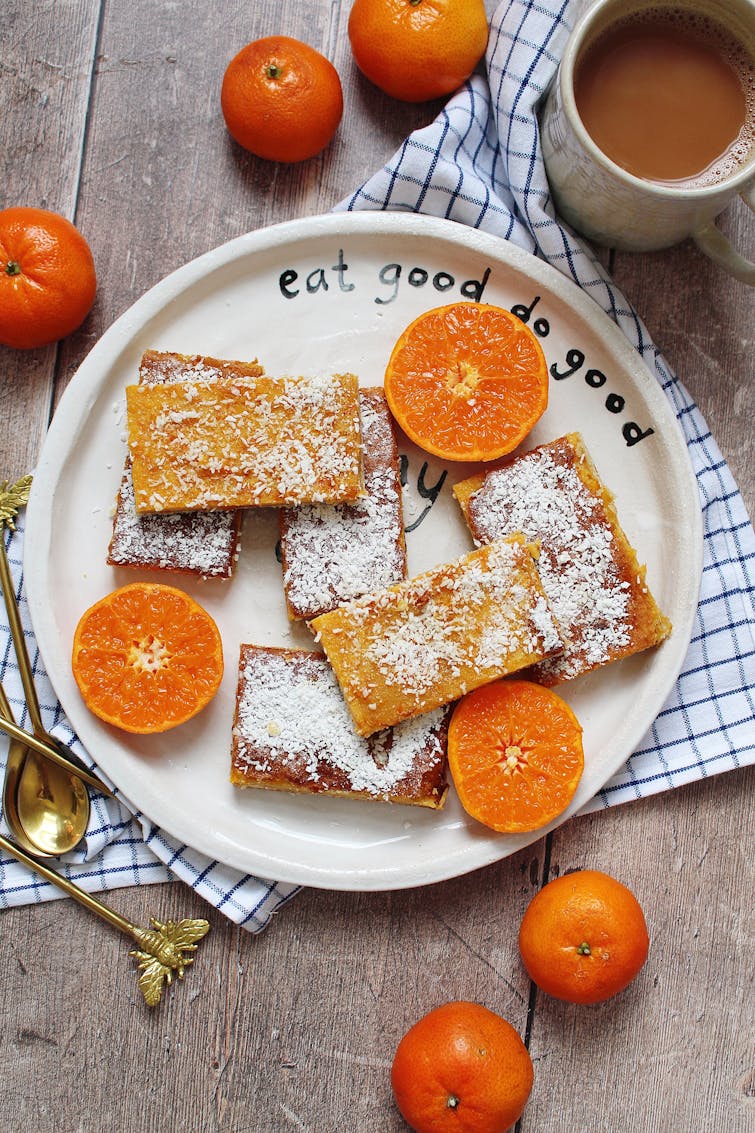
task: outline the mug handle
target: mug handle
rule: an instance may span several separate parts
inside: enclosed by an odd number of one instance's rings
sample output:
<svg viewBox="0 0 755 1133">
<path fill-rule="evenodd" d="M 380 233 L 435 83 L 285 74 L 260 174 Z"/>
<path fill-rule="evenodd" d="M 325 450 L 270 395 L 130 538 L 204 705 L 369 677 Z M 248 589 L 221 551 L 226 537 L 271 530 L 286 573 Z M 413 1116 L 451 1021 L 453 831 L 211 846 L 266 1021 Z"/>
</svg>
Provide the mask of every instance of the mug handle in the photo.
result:
<svg viewBox="0 0 755 1133">
<path fill-rule="evenodd" d="M 733 277 L 746 284 L 755 285 L 755 263 L 748 260 L 736 251 L 714 222 L 710 221 L 691 235 L 699 249 Z M 741 193 L 742 198 L 751 210 L 755 211 L 755 183 Z"/>
</svg>

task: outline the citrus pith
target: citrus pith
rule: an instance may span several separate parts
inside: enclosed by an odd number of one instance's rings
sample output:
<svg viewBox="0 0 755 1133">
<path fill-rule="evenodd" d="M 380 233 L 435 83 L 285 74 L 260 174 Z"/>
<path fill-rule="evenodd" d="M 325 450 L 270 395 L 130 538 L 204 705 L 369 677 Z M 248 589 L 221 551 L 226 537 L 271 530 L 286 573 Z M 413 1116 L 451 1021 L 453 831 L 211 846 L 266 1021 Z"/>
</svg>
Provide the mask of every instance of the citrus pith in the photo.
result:
<svg viewBox="0 0 755 1133">
<path fill-rule="evenodd" d="M 216 693 L 223 674 L 223 657 L 220 633 L 212 617 L 187 594 L 177 588 L 156 583 L 134 582 L 105 595 L 82 615 L 75 630 L 72 657 L 73 674 L 87 708 L 104 721 L 128 732 L 147 734 L 161 732 L 184 723 L 205 707 Z"/>
<path fill-rule="evenodd" d="M 392 351 L 385 372 L 385 394 L 393 416 L 410 439 L 427 452 L 451 461 L 491 461 L 511 452 L 531 430 L 548 407 L 548 372 L 545 357 L 535 334 L 511 312 L 491 304 L 462 302 L 432 309 L 417 317 L 401 334 Z"/>
</svg>

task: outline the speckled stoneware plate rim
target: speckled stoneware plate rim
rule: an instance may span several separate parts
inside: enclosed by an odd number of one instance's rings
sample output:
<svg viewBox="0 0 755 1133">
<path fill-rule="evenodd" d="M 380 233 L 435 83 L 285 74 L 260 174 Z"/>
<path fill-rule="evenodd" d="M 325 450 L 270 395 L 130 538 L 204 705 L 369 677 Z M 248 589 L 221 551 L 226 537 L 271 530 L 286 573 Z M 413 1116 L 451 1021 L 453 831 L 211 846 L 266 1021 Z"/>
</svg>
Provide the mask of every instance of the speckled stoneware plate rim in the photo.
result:
<svg viewBox="0 0 755 1133">
<path fill-rule="evenodd" d="M 680 671 L 692 632 L 702 568 L 702 528 L 699 495 L 685 443 L 670 403 L 629 342 L 592 299 L 552 267 L 498 238 L 443 220 L 407 214 L 346 212 L 288 222 L 241 236 L 174 271 L 137 301 L 102 337 L 78 369 L 60 401 L 38 462 L 28 511 L 24 563 L 29 607 L 42 658 L 68 719 L 93 757 L 127 802 L 169 835 L 213 859 L 257 876 L 327 888 L 369 891 L 418 886 L 457 876 L 499 860 L 542 836 L 584 806 L 636 749 L 663 705 Z M 71 672 L 70 651 L 75 623 L 86 608 L 118 584 L 155 575 L 106 567 L 112 509 L 125 453 L 123 387 L 136 380 L 137 362 L 146 348 L 261 360 L 270 374 L 355 370 L 364 385 L 380 385 L 390 348 L 409 321 L 425 309 L 470 298 L 512 307 L 533 326 L 557 375 L 551 379 L 550 406 L 523 449 L 579 428 L 606 484 L 615 495 L 621 523 L 648 569 L 648 581 L 675 630 L 663 645 L 560 688 L 584 725 L 586 773 L 570 808 L 551 827 L 523 835 L 497 835 L 465 816 L 452 790 L 443 811 L 233 788 L 228 783 L 230 735 L 240 641 L 306 647 L 312 640 L 306 628 L 288 626 L 274 549 L 277 527 L 269 513 L 248 517 L 236 577 L 230 582 L 203 582 L 172 574 L 164 579 L 196 596 L 219 623 L 224 641 L 226 674 L 216 699 L 193 721 L 161 736 L 133 737 L 104 725 L 84 707 Z M 451 484 L 471 474 L 471 466 L 444 467 L 403 442 L 407 463 L 405 506 L 411 574 L 464 553 L 473 546 L 451 494 Z"/>
</svg>

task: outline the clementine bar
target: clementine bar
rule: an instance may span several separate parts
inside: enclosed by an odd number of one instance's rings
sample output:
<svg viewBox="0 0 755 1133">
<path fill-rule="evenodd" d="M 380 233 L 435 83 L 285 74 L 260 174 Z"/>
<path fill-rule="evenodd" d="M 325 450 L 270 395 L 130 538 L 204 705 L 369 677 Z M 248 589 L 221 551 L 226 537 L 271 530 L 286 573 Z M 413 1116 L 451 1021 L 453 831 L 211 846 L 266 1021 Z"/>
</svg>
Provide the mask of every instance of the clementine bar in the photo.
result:
<svg viewBox="0 0 755 1133">
<path fill-rule="evenodd" d="M 128 436 L 137 513 L 149 513 L 323 502 L 352 501 L 364 495 L 361 432 L 357 377 L 349 374 L 311 378 L 225 377 L 210 382 L 192 381 L 152 386 L 134 385 L 127 387 Z"/>
<path fill-rule="evenodd" d="M 116 504 L 112 537 L 109 545 L 107 561 L 109 565 L 143 569 L 157 569 L 197 575 L 206 578 L 231 578 L 238 555 L 243 511 L 239 509 L 138 515 L 135 506 L 130 457 L 126 457 Z M 223 376 L 260 377 L 264 371 L 259 362 L 235 362 L 209 357 L 148 350 L 143 355 L 139 369 L 139 384 L 152 386 L 177 381 L 211 381 Z"/>
<path fill-rule="evenodd" d="M 239 787 L 251 787 L 442 808 L 447 793 L 446 758 L 448 710 L 442 708 L 365 739 L 357 735 L 328 660 L 319 652 L 243 644 L 241 648 L 231 763 L 231 783 Z"/>
<path fill-rule="evenodd" d="M 538 568 L 546 595 L 567 641 L 563 653 L 538 663 L 527 675 L 545 685 L 554 685 L 660 643 L 671 631 L 671 624 L 658 607 L 645 581 L 645 572 L 620 525 L 610 493 L 602 483 L 579 434 L 571 433 L 523 454 L 499 468 L 456 484 L 454 489 L 476 542 L 489 542 L 518 530 L 540 545 Z"/>
<path fill-rule="evenodd" d="M 316 632 L 333 667 L 359 734 L 364 736 L 457 699 L 467 691 L 543 659 L 561 648 L 560 635 L 546 600 L 533 559 L 533 550 L 520 535 L 484 546 L 462 558 L 374 594 L 364 596 L 312 620 L 309 625 Z"/>
<path fill-rule="evenodd" d="M 290 619 L 310 619 L 360 595 L 403 580 L 406 576 L 406 552 L 402 511 L 399 457 L 390 414 L 382 389 L 362 389 L 360 395 L 364 448 L 365 498 L 352 504 L 302 506 L 280 509 L 281 549 L 284 587 Z"/>
</svg>

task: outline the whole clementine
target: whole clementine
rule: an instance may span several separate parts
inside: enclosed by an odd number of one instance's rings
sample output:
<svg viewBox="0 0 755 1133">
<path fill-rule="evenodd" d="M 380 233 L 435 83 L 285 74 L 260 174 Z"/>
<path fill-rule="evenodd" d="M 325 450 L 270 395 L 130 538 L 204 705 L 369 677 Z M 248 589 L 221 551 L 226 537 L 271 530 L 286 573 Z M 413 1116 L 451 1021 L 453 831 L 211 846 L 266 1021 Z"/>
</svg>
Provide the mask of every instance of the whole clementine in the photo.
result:
<svg viewBox="0 0 755 1133">
<path fill-rule="evenodd" d="M 483 0 L 354 0 L 348 23 L 348 33 L 355 62 L 366 77 L 387 94 L 402 101 L 419 102 L 444 96 L 456 90 L 470 75 L 484 53 L 488 37 L 488 24 Z"/>
<path fill-rule="evenodd" d="M 343 97 L 340 79 L 331 62 L 312 47 L 291 37 L 269 36 L 247 44 L 229 63 L 224 75 L 221 91 L 221 108 L 229 132 L 240 145 L 257 156 L 277 162 L 291 163 L 305 160 L 316 155 L 330 142 L 341 120 L 343 109 Z"/>
<path fill-rule="evenodd" d="M 31 349 L 52 343 L 71 333 L 79 327 L 92 307 L 96 292 L 96 276 L 92 253 L 84 237 L 72 223 L 57 213 L 32 207 L 16 206 L 0 211 L 0 343 L 19 349 Z"/>
<path fill-rule="evenodd" d="M 519 931 L 519 947 L 526 970 L 535 984 L 549 995 L 570 1002 L 583 1004 L 600 1002 L 614 996 L 628 986 L 641 970 L 648 956 L 649 940 L 643 911 L 633 893 L 622 883 L 600 871 L 582 870 L 561 876 L 548 883 L 532 900 L 524 915 Z"/>
<path fill-rule="evenodd" d="M 452 1001 L 430 1011 L 408 1030 L 398 1045 L 392 1065 L 391 1082 L 398 1108 L 409 1125 L 418 1133 L 503 1133 L 520 1117 L 532 1089 L 533 1067 L 529 1053 L 515 1029 L 503 1018 L 480 1004 L 464 1001 Z"/>
</svg>

